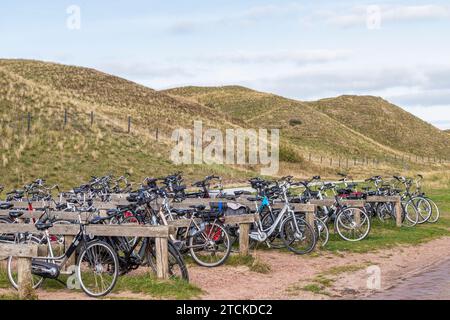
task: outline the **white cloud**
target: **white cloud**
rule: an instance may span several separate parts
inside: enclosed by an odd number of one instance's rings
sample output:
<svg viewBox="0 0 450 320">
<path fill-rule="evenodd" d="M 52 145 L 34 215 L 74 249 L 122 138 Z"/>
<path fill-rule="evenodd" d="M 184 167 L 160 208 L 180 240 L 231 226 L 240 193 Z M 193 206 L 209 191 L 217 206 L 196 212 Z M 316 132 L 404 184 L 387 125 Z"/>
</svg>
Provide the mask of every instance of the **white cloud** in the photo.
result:
<svg viewBox="0 0 450 320">
<path fill-rule="evenodd" d="M 183 34 L 193 32 L 200 30 L 207 30 L 212 26 L 237 26 L 248 25 L 256 23 L 259 21 L 266 22 L 266 19 L 273 19 L 291 16 L 298 17 L 302 9 L 302 8 L 298 3 L 292 2 L 291 3 L 279 4 L 270 4 L 250 7 L 246 9 L 228 14 L 224 13 L 201 15 L 194 17 L 191 16 L 183 18 L 183 17 L 170 18 L 167 29 L 170 33 Z"/>
<path fill-rule="evenodd" d="M 222 63 L 247 64 L 279 64 L 281 63 L 286 64 L 291 63 L 301 65 L 315 63 L 322 63 L 348 59 L 352 53 L 348 50 L 319 50 L 285 51 L 276 50 L 274 51 L 257 52 L 247 51 L 239 51 L 213 55 L 207 55 L 194 58 L 197 62 L 199 61 L 215 63 Z"/>
<path fill-rule="evenodd" d="M 379 6 L 374 6 L 379 8 L 381 23 L 386 22 L 412 21 L 414 20 L 443 19 L 450 18 L 450 5 L 418 5 L 414 6 L 396 5 L 381 5 Z M 330 24 L 342 27 L 365 26 L 368 18 L 368 6 L 355 6 L 344 11 L 336 12 L 326 11 L 328 12 L 318 12 L 317 15 L 320 20 L 324 20 Z"/>
</svg>

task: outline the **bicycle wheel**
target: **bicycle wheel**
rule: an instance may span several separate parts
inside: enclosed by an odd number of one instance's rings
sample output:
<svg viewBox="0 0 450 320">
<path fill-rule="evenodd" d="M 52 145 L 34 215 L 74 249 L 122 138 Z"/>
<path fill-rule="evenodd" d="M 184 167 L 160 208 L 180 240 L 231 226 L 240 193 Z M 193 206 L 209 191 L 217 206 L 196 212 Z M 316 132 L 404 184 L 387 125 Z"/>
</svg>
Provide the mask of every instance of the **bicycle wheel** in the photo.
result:
<svg viewBox="0 0 450 320">
<path fill-rule="evenodd" d="M 432 212 L 427 222 L 430 223 L 436 223 L 438 220 L 440 216 L 440 212 L 439 208 L 434 201 L 429 198 L 426 197 L 427 201 L 431 204 L 432 210 Z"/>
<path fill-rule="evenodd" d="M 395 223 L 395 213 L 394 215 L 395 210 L 394 205 L 391 203 L 378 203 L 376 207 L 376 215 L 379 221 L 383 223 Z"/>
<path fill-rule="evenodd" d="M 9 258 L 8 256 L 7 269 L 7 273 L 8 279 L 12 286 L 16 289 L 18 289 L 18 277 L 17 262 L 17 258 L 15 257 L 10 256 Z M 34 237 L 29 237 L 31 238 L 25 239 L 25 238 L 16 243 L 25 244 L 30 244 L 39 245 L 43 242 L 39 239 Z M 36 275 L 32 275 L 32 285 L 33 289 L 37 289 L 43 282 L 44 280 L 45 279 L 41 277 Z"/>
<path fill-rule="evenodd" d="M 280 233 L 276 229 L 268 238 L 266 241 L 269 242 L 271 248 L 280 249 L 286 246 L 281 238 Z M 263 216 L 261 220 L 263 230 L 268 230 L 275 222 L 276 216 L 273 216 L 277 213 L 269 214 L 271 213 L 267 210 L 263 215 Z"/>
<path fill-rule="evenodd" d="M 315 219 L 315 224 L 316 242 L 316 246 L 318 243 L 321 247 L 325 247 L 327 244 L 329 240 L 329 231 L 328 227 L 326 223 L 320 219 Z"/>
<path fill-rule="evenodd" d="M 366 238 L 370 232 L 371 226 L 370 220 L 368 216 L 365 211 L 359 208 L 347 208 L 338 212 L 335 222 L 335 228 L 337 232 L 341 238 L 347 241 L 353 242 L 360 241 Z"/>
<path fill-rule="evenodd" d="M 116 254 L 110 245 L 102 241 L 93 241 L 88 243 L 81 250 L 77 266 L 77 276 L 83 291 L 88 295 L 92 297 L 98 297 L 107 295 L 114 288 L 119 272 L 119 262 Z"/>
<path fill-rule="evenodd" d="M 281 237 L 286 247 L 291 251 L 297 254 L 306 254 L 314 250 L 316 243 L 316 238 L 314 230 L 302 217 L 295 216 L 295 220 L 293 217 L 286 218 L 282 223 L 281 228 Z"/>
<path fill-rule="evenodd" d="M 402 205 L 403 210 L 402 215 L 402 225 L 406 227 L 412 227 L 416 226 L 419 220 L 419 213 L 415 206 L 415 205 L 412 200 L 409 200 L 406 204 Z"/>
<path fill-rule="evenodd" d="M 180 279 L 184 280 L 189 282 L 189 276 L 187 268 L 185 263 L 183 257 L 179 251 L 169 239 L 168 246 L 169 274 L 169 278 L 173 280 Z M 154 239 L 149 239 L 149 245 L 147 259 L 148 264 L 153 273 L 156 274 L 157 271 L 156 266 L 156 256 L 154 248 L 155 246 Z"/>
<path fill-rule="evenodd" d="M 215 222 L 205 222 L 204 230 L 195 234 L 195 235 L 189 238 L 190 254 L 197 264 L 206 267 L 215 267 L 223 264 L 228 257 L 231 251 L 231 243 L 230 238 L 225 228 L 222 224 Z"/>
<path fill-rule="evenodd" d="M 411 200 L 413 201 L 418 212 L 418 224 L 422 224 L 426 222 L 430 219 L 432 212 L 432 207 L 429 201 L 426 199 L 422 197 L 416 197 Z"/>
</svg>

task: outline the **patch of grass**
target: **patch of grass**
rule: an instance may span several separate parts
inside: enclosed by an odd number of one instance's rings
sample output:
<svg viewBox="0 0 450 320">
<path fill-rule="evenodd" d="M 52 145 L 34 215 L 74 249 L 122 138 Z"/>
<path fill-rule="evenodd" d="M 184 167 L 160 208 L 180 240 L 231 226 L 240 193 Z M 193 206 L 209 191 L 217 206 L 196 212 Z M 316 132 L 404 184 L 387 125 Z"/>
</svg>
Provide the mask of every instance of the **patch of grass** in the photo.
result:
<svg viewBox="0 0 450 320">
<path fill-rule="evenodd" d="M 366 264 L 352 265 L 348 265 L 332 267 L 333 268 L 329 269 L 325 272 L 323 274 L 333 275 L 334 276 L 344 273 L 358 271 L 366 267 L 371 263 L 368 263 Z"/>
<path fill-rule="evenodd" d="M 317 294 L 321 294 L 323 289 L 320 285 L 316 284 L 309 284 L 301 288 L 305 291 L 308 291 Z"/>
<path fill-rule="evenodd" d="M 410 228 L 405 227 L 399 228 L 391 224 L 383 224 L 375 219 L 372 222 L 372 228 L 370 234 L 364 241 L 354 242 L 348 242 L 343 240 L 336 234 L 330 233 L 330 241 L 324 249 L 335 253 L 350 252 L 364 253 L 381 249 L 385 249 L 395 247 L 401 245 L 416 245 L 446 236 L 450 236 L 450 220 L 444 213 L 436 224 L 425 224 Z"/>
<path fill-rule="evenodd" d="M 113 292 L 129 291 L 135 293 L 142 293 L 157 298 L 193 299 L 199 296 L 202 292 L 202 290 L 192 284 L 180 279 L 170 280 L 161 280 L 155 279 L 154 275 L 146 273 L 148 274 L 136 275 L 130 275 L 119 277 L 119 278 Z"/>
<path fill-rule="evenodd" d="M 227 265 L 234 266 L 238 266 L 242 265 L 247 266 L 250 270 L 251 271 L 264 274 L 267 274 L 271 272 L 271 266 L 266 263 L 260 260 L 260 259 L 250 255 L 245 256 L 237 254 L 235 255 L 230 255 L 226 262 L 224 263 Z"/>
<path fill-rule="evenodd" d="M 18 294 L 16 293 L 13 293 L 9 294 L 0 294 L 0 300 L 21 300 Z"/>
</svg>

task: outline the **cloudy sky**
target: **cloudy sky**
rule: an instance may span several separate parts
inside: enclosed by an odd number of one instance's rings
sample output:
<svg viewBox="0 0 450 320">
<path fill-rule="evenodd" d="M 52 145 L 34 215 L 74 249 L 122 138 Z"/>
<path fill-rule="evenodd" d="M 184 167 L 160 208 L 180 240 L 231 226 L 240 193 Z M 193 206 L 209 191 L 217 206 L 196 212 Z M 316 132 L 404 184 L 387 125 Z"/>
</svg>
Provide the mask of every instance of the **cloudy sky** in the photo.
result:
<svg viewBox="0 0 450 320">
<path fill-rule="evenodd" d="M 0 58 L 29 58 L 92 67 L 130 79 L 156 89 L 187 85 L 223 85 L 236 84 L 303 100 L 309 100 L 347 94 L 365 94 L 381 96 L 443 129 L 450 129 L 450 1 L 357 1 L 221 0 L 161 1 L 127 0 L 111 1 L 101 0 L 41 1 L 21 0 L 0 3 Z"/>
</svg>

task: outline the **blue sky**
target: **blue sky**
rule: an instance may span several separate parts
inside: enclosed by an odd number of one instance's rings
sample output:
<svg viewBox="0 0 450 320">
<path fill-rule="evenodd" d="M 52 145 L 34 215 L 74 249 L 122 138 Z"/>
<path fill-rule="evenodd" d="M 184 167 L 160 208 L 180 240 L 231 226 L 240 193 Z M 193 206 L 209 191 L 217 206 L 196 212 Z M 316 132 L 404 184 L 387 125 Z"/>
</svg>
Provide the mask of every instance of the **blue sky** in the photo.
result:
<svg viewBox="0 0 450 320">
<path fill-rule="evenodd" d="M 156 89 L 187 85 L 222 85 L 237 84 L 298 99 L 309 100 L 347 94 L 365 94 L 381 96 L 442 129 L 450 129 L 450 1 L 288 1 L 201 0 L 187 1 L 174 0 L 168 1 L 105 1 L 101 0 L 79 1 L 30 1 L 7 1 L 0 3 L 0 57 L 36 59 L 90 67 L 121 76 Z M 68 21 L 72 21 L 74 11 L 66 12 L 73 5 L 80 9 L 80 29 L 68 28 Z"/>
</svg>

